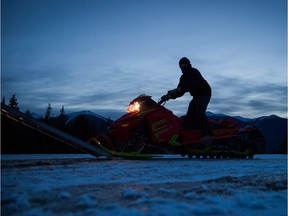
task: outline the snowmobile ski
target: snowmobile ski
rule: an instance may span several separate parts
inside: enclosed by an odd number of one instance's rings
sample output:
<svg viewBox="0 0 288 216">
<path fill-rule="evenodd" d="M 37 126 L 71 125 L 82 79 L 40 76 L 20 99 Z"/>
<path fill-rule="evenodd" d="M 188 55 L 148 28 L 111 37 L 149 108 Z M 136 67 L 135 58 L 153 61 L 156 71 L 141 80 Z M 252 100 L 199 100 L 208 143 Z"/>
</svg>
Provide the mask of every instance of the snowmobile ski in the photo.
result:
<svg viewBox="0 0 288 216">
<path fill-rule="evenodd" d="M 104 147 L 96 138 L 92 138 L 87 142 L 94 145 L 95 145 L 99 147 L 103 150 L 110 153 L 115 158 L 133 159 L 147 159 L 163 157 L 160 155 L 150 154 L 146 154 L 138 152 L 120 152 L 114 151 Z"/>
</svg>

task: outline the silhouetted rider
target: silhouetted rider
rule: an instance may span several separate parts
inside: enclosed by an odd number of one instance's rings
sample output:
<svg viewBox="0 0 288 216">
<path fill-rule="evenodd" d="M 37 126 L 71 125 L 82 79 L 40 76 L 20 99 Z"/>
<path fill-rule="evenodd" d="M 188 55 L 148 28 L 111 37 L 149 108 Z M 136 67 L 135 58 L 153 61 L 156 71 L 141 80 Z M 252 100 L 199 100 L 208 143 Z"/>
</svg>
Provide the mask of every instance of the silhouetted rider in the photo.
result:
<svg viewBox="0 0 288 216">
<path fill-rule="evenodd" d="M 213 136 L 213 133 L 207 118 L 206 114 L 206 110 L 211 97 L 211 93 L 212 91 L 210 86 L 207 81 L 203 78 L 201 74 L 197 69 L 192 67 L 189 58 L 184 57 L 179 60 L 179 66 L 182 72 L 179 83 L 177 88 L 169 91 L 163 100 L 175 99 L 182 96 L 188 91 L 193 98 L 190 103 L 188 109 L 187 113 L 184 119 L 184 124 L 183 126 L 185 130 L 198 129 L 203 130 L 203 137 L 207 138 Z"/>
</svg>

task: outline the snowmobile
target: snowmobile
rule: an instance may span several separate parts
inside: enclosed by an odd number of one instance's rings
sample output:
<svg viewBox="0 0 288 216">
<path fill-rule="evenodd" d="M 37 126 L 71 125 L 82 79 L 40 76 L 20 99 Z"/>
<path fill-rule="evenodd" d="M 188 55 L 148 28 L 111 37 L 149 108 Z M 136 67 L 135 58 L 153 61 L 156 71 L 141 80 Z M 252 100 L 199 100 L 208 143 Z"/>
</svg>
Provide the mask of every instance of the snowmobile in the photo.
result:
<svg viewBox="0 0 288 216">
<path fill-rule="evenodd" d="M 214 137 L 206 139 L 200 139 L 203 135 L 201 130 L 184 130 L 183 125 L 184 119 L 173 114 L 173 112 L 164 107 L 166 101 L 169 100 L 169 95 L 165 95 L 157 102 L 153 100 L 151 96 L 145 95 L 140 95 L 132 101 L 126 109 L 127 113 L 112 123 L 108 130 L 108 134 L 100 134 L 96 137 L 92 138 L 88 141 L 91 144 L 96 145 L 116 157 L 129 158 L 150 158 L 162 154 L 178 154 L 192 158 L 252 158 L 256 151 L 256 144 L 263 141 L 263 137 L 259 129 L 253 126 L 247 126 L 244 128 L 238 128 L 237 123 L 230 120 L 223 120 L 219 122 L 213 123 L 213 129 Z"/>
</svg>

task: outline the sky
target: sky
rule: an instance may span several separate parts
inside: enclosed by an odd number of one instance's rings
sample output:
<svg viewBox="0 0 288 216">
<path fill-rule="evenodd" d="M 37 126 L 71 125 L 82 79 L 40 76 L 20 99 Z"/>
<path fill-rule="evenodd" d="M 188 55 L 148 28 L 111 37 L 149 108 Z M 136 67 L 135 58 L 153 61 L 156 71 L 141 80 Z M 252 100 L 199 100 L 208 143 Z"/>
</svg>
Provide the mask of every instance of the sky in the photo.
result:
<svg viewBox="0 0 288 216">
<path fill-rule="evenodd" d="M 54 116 L 58 116 L 63 105 L 66 113 L 84 110 L 89 110 L 103 116 L 115 119 L 121 116 L 130 102 L 140 94 L 150 95 L 156 101 L 169 90 L 177 87 L 181 73 L 178 64 L 180 58 L 184 56 L 189 58 L 193 67 L 197 68 L 212 87 L 212 98 L 206 111 L 250 118 L 274 114 L 287 118 L 287 0 L 144 0 L 1 0 L 1 98 L 5 97 L 6 104 L 15 92 L 21 112 L 28 110 L 44 115 L 49 102 L 51 104 Z M 185 115 L 191 95 L 187 92 L 183 97 L 168 101 L 165 106 L 177 115 Z"/>
</svg>

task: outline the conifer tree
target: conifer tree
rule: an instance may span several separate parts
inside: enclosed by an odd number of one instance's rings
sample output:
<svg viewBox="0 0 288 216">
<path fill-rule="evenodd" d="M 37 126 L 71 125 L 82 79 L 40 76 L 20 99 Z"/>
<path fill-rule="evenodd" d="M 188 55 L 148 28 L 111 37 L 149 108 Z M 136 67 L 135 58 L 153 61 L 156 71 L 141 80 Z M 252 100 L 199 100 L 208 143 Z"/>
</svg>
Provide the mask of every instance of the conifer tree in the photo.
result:
<svg viewBox="0 0 288 216">
<path fill-rule="evenodd" d="M 60 114 L 58 118 L 59 122 L 58 120 L 58 126 L 61 130 L 65 130 L 65 126 L 66 116 L 64 108 L 64 107 L 63 105 L 60 111 Z"/>
<path fill-rule="evenodd" d="M 63 105 L 60 111 L 60 116 L 59 114 L 60 119 L 64 119 L 66 115 L 65 112 L 64 107 Z"/>
<path fill-rule="evenodd" d="M 17 97 L 16 99 L 16 93 L 14 93 L 10 99 L 9 102 L 9 106 L 16 109 L 17 110 L 21 109 L 18 107 Z"/>
<path fill-rule="evenodd" d="M 25 115 L 29 116 L 27 117 L 32 117 L 32 115 L 29 109 L 27 109 L 25 113 Z"/>
<path fill-rule="evenodd" d="M 5 97 L 3 97 L 2 100 L 1 104 L 5 104 L 4 105 L 6 104 Z"/>
<path fill-rule="evenodd" d="M 52 107 L 50 103 L 48 103 L 48 107 L 47 107 L 44 119 L 45 121 L 49 121 L 52 116 Z"/>
</svg>

